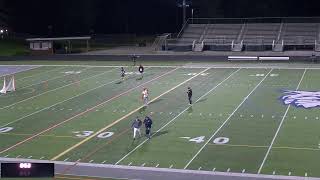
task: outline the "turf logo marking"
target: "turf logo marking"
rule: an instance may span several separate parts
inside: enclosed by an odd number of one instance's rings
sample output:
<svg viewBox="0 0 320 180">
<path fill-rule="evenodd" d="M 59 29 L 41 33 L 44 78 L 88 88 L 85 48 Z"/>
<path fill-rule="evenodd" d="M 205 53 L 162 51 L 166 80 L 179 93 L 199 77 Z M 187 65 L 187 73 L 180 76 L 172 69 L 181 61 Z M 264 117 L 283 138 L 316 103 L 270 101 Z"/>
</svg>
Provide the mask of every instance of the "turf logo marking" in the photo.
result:
<svg viewBox="0 0 320 180">
<path fill-rule="evenodd" d="M 252 77 L 263 77 L 266 75 L 264 74 L 252 74 L 248 76 Z M 280 75 L 278 74 L 271 74 L 268 76 L 273 77 L 277 77 Z"/>
<path fill-rule="evenodd" d="M 194 76 L 198 74 L 199 73 L 189 73 L 184 75 L 190 76 Z M 207 76 L 211 73 L 201 73 L 200 76 Z"/>
<path fill-rule="evenodd" d="M 124 74 L 129 75 L 140 75 L 140 73 L 138 72 L 127 72 Z"/>
<path fill-rule="evenodd" d="M 255 77 L 264 77 L 266 75 L 264 74 L 253 74 L 248 76 Z"/>
<path fill-rule="evenodd" d="M 66 74 L 80 74 L 82 72 L 80 71 L 67 71 L 62 73 Z"/>
<path fill-rule="evenodd" d="M 281 98 L 284 104 L 287 105 L 292 105 L 296 107 L 302 107 L 307 109 L 311 108 L 320 107 L 320 91 L 284 91 L 284 95 Z"/>
</svg>

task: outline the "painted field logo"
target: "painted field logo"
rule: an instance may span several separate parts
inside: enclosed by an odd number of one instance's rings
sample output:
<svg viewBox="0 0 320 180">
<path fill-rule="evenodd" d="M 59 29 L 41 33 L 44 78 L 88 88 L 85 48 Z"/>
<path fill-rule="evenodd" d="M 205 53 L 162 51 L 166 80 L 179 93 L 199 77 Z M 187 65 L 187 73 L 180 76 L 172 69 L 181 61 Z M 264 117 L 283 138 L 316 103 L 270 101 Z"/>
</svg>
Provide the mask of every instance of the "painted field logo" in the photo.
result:
<svg viewBox="0 0 320 180">
<path fill-rule="evenodd" d="M 316 92 L 308 91 L 284 91 L 285 95 L 281 97 L 281 98 L 286 105 L 293 105 L 297 107 L 310 108 L 320 107 L 320 91 Z"/>
</svg>

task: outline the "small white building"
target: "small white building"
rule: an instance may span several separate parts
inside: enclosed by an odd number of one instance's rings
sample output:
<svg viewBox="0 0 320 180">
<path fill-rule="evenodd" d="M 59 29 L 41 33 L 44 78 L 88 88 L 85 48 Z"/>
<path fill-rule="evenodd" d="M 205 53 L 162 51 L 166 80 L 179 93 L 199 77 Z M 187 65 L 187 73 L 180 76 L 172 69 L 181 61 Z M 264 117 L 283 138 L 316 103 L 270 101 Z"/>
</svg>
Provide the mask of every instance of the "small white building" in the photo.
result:
<svg viewBox="0 0 320 180">
<path fill-rule="evenodd" d="M 84 37 L 69 37 L 49 38 L 34 38 L 26 39 L 26 41 L 28 41 L 30 46 L 31 54 L 36 55 L 47 55 L 54 54 L 54 42 L 61 41 L 66 42 L 67 44 L 65 51 L 67 53 L 71 53 L 72 51 L 72 41 L 80 41 L 78 40 L 86 41 L 86 48 L 88 52 L 90 47 L 89 41 L 91 38 L 90 36 L 86 36 Z"/>
</svg>

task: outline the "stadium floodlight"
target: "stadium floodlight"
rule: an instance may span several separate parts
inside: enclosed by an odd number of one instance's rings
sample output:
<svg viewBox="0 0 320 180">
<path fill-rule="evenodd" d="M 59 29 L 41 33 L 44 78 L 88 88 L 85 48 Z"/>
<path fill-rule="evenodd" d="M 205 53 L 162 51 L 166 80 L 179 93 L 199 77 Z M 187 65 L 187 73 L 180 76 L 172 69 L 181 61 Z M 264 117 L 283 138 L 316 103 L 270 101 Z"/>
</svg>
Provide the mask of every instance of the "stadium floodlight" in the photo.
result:
<svg viewBox="0 0 320 180">
<path fill-rule="evenodd" d="M 191 6 L 192 2 L 191 0 L 178 0 L 177 2 L 177 6 L 182 8 L 183 10 L 183 25 L 186 21 L 186 9 Z"/>
</svg>

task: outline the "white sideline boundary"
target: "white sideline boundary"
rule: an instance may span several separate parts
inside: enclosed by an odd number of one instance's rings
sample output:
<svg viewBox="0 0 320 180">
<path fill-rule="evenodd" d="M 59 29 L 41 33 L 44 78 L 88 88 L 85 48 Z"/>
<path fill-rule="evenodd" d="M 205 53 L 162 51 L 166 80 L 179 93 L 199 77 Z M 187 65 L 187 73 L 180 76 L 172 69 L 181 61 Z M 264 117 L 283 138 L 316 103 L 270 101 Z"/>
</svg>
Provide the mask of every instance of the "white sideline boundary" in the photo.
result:
<svg viewBox="0 0 320 180">
<path fill-rule="evenodd" d="M 149 171 L 160 172 L 170 172 L 175 173 L 192 174 L 207 175 L 211 175 L 235 177 L 239 177 L 258 178 L 265 179 L 270 178 L 282 180 L 306 180 L 306 179 L 306 177 L 291 176 L 271 175 L 254 174 L 238 173 L 217 172 L 209 171 L 188 170 L 168 168 L 143 167 L 137 166 L 114 165 L 109 164 L 105 164 L 83 163 L 78 163 L 77 166 L 87 167 L 100 168 L 118 169 L 131 170 Z M 61 165 L 74 166 L 74 162 L 53 161 L 45 160 L 28 159 L 18 158 L 6 158 L 0 157 L 0 163 L 7 162 L 17 162 L 38 163 L 54 163 L 57 165 Z M 320 178 L 318 178 L 308 177 L 307 179 L 310 180 L 320 180 Z M 78 176 L 80 175 L 72 174 L 60 174 L 56 172 L 56 174 L 61 175 L 67 175 Z M 99 176 L 95 176 L 99 178 L 100 178 Z M 105 177 L 101 177 L 102 178 L 107 178 Z"/>
<path fill-rule="evenodd" d="M 257 63 L 257 64 L 252 63 L 251 66 L 235 64 L 234 66 L 214 64 L 209 64 L 206 66 L 194 64 L 192 65 L 175 65 L 177 66 L 171 65 L 162 65 L 164 66 L 158 65 L 147 65 L 143 67 L 158 68 L 178 68 L 193 69 L 200 68 L 205 69 L 203 68 L 222 69 L 237 69 L 241 68 L 246 69 L 282 69 L 305 70 L 303 69 L 312 70 L 320 70 L 320 63 L 319 65 L 317 64 L 318 67 L 310 67 L 316 65 L 312 64 L 292 64 L 298 67 L 289 67 L 281 66 L 284 64 L 267 64 L 261 65 L 261 63 Z M 134 67 L 132 66 L 111 65 L 70 65 L 72 64 L 66 65 L 50 65 L 40 64 L 42 65 L 37 65 L 36 66 L 43 67 L 48 66 L 48 67 L 52 66 L 61 67 L 93 67 L 91 68 L 98 67 L 107 67 L 111 68 L 130 67 Z M 35 65 L 30 65 L 24 64 L 26 65 L 0 65 L 0 67 L 3 66 L 35 66 Z M 309 66 L 307 67 L 301 67 L 303 66 Z M 292 65 L 290 64 L 285 64 L 288 65 Z M 227 64 L 229 63 L 224 63 Z"/>
<path fill-rule="evenodd" d="M 222 124 L 212 135 L 207 141 L 199 150 L 188 162 L 185 166 L 184 169 L 188 169 L 187 168 L 193 161 L 202 151 L 207 145 L 208 143 L 212 141 L 213 137 L 224 127 L 227 122 L 229 122 L 230 118 L 235 114 L 242 105 L 250 96 L 260 85 L 269 75 L 273 70 L 272 68 L 257 85 L 252 89 L 248 95 L 244 97 L 244 98 L 241 102 L 229 116 Z"/>
<path fill-rule="evenodd" d="M 279 133 L 284 121 L 287 116 L 287 114 L 291 106 L 291 103 L 287 108 L 280 123 L 276 132 L 266 153 L 262 162 L 257 173 L 260 174 L 265 163 L 267 158 L 269 155 L 273 145 L 278 135 L 278 133 Z M 298 90 L 303 80 L 306 73 L 307 69 L 305 69 L 301 78 L 297 86 L 296 90 Z"/>
</svg>

